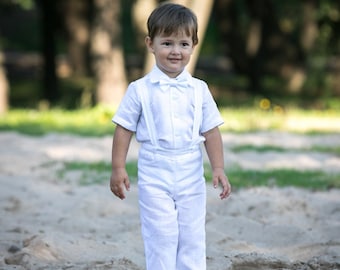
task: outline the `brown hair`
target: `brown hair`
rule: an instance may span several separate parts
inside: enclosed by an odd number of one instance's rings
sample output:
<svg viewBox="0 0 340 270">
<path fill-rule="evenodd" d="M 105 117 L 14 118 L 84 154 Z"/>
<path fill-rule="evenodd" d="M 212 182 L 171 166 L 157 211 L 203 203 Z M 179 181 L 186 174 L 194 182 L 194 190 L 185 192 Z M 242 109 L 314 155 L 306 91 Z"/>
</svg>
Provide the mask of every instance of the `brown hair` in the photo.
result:
<svg viewBox="0 0 340 270">
<path fill-rule="evenodd" d="M 191 10 L 184 6 L 178 4 L 168 3 L 163 3 L 152 12 L 149 17 L 147 23 L 148 32 L 148 36 L 153 40 L 156 35 L 170 35 L 179 31 L 183 30 L 188 36 L 192 36 L 192 41 L 195 46 L 198 42 L 197 29 L 198 29 L 196 16 Z"/>
</svg>

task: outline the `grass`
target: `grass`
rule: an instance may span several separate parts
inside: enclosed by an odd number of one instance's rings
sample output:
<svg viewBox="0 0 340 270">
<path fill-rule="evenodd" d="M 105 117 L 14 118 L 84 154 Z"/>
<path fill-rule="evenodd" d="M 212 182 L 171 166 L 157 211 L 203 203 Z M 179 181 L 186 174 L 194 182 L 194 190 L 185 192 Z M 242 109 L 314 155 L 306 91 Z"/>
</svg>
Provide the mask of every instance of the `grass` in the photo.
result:
<svg viewBox="0 0 340 270">
<path fill-rule="evenodd" d="M 234 169 L 228 171 L 228 176 L 234 188 L 239 188 L 261 186 L 270 186 L 285 187 L 290 186 L 309 189 L 314 190 L 327 190 L 331 188 L 340 188 L 340 174 L 328 174 L 321 171 L 302 171 L 287 169 L 268 170 L 264 171 L 248 170 Z"/>
<path fill-rule="evenodd" d="M 46 111 L 30 110 L 19 109 L 11 110 L 6 114 L 0 118 L 0 131 L 14 131 L 30 135 L 42 135 L 53 132 L 58 133 L 66 133 L 87 136 L 101 136 L 113 133 L 114 127 L 111 121 L 113 115 L 113 111 L 102 107 L 97 107 L 92 109 L 69 111 L 59 109 L 55 109 Z"/>
<path fill-rule="evenodd" d="M 240 168 L 229 169 L 227 173 L 234 189 L 246 188 L 260 186 L 270 186 L 285 187 L 290 186 L 302 188 L 306 188 L 312 190 L 326 190 L 332 188 L 340 188 L 340 174 L 329 174 L 319 171 L 303 171 L 283 169 L 261 171 L 255 170 L 244 170 Z M 111 170 L 111 166 L 109 163 L 101 162 L 94 163 L 78 162 L 66 162 L 61 170 L 58 171 L 58 177 L 65 181 L 69 181 L 74 178 L 75 173 L 78 173 L 77 184 L 85 185 L 102 184 L 108 184 Z M 128 162 L 126 166 L 131 182 L 137 183 L 137 166 L 136 162 Z M 208 164 L 205 164 L 205 177 L 208 182 L 211 182 L 211 171 Z"/>
<path fill-rule="evenodd" d="M 238 152 L 250 151 L 263 152 L 270 152 L 268 151 L 275 152 L 292 152 L 296 151 L 303 152 L 318 152 L 329 153 L 334 154 L 340 156 L 340 147 L 338 146 L 331 147 L 321 146 L 315 146 L 308 148 L 301 148 L 297 149 L 293 148 L 285 148 L 277 146 L 267 145 L 259 146 L 247 144 L 243 144 L 245 145 L 239 145 L 231 147 L 230 146 L 230 150 L 237 153 Z"/>
<path fill-rule="evenodd" d="M 274 110 L 267 110 L 255 107 L 246 107 L 248 108 L 234 109 L 222 108 L 220 111 L 225 121 L 224 125 L 221 127 L 223 131 L 244 132 L 266 130 L 277 130 L 282 131 L 313 134 L 314 133 L 340 132 L 340 110 L 333 109 L 320 111 L 316 110 L 305 110 L 294 108 L 284 110 L 280 109 Z"/>
<path fill-rule="evenodd" d="M 310 133 L 331 133 L 340 132 L 340 110 L 330 109 L 320 111 L 316 110 L 305 110 L 294 108 L 285 110 L 277 108 L 254 106 L 253 107 L 239 108 L 227 109 L 229 108 L 221 108 L 220 110 L 225 122 L 221 127 L 221 132 L 245 132 L 267 130 L 275 130 L 291 132 Z M 64 110 L 60 109 L 42 110 L 42 111 L 30 109 L 13 109 L 4 115 L 0 117 L 0 131 L 15 131 L 26 134 L 33 135 L 43 135 L 51 132 L 60 133 L 67 133 L 86 136 L 96 136 L 111 135 L 114 129 L 111 119 L 114 113 L 113 109 L 98 106 L 90 109 L 78 110 Z"/>
</svg>

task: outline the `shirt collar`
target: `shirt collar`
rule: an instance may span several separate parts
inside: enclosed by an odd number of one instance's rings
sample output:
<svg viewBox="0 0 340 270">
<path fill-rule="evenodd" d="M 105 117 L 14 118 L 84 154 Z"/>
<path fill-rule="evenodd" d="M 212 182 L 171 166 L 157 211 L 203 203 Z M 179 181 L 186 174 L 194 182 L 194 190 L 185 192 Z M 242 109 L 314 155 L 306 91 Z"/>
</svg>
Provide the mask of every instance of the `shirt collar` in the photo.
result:
<svg viewBox="0 0 340 270">
<path fill-rule="evenodd" d="M 157 67 L 157 65 L 155 65 L 149 74 L 151 84 L 152 83 L 158 83 L 163 79 L 168 80 L 169 78 L 169 76 L 168 76 Z M 185 69 L 174 79 L 182 80 L 186 80 L 187 81 L 189 86 L 193 86 L 193 79 L 190 73 Z"/>
</svg>

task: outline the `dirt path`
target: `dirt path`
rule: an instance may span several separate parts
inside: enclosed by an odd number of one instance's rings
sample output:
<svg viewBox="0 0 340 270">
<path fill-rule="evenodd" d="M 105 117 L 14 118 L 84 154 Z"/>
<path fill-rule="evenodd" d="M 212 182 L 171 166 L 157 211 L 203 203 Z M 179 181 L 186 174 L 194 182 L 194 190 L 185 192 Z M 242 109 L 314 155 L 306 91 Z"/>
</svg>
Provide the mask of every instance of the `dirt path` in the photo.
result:
<svg viewBox="0 0 340 270">
<path fill-rule="evenodd" d="M 0 269 L 144 269 L 143 243 L 140 236 L 138 215 L 137 190 L 134 185 L 124 202 L 113 197 L 106 185 L 79 186 L 72 182 L 61 181 L 57 176 L 56 171 L 65 160 L 94 161 L 110 161 L 111 137 L 93 138 L 51 134 L 43 137 L 31 137 L 3 131 L 0 135 L 0 258 Z M 284 189 L 263 187 L 236 191 L 228 201 L 219 201 L 217 191 L 208 186 L 207 215 L 207 244 L 208 270 L 253 269 L 340 269 L 340 190 L 332 190 L 325 192 L 314 192 L 293 188 Z M 340 135 L 308 136 L 272 132 L 247 134 L 223 134 L 226 151 L 226 162 L 228 167 L 235 166 L 252 169 L 289 168 L 309 170 L 323 170 L 329 172 L 340 172 L 340 156 L 312 151 L 300 150 L 318 146 L 340 146 Z M 266 152 L 262 153 L 250 151 L 235 153 L 230 150 L 235 145 L 267 145 L 278 146 L 290 150 L 285 152 Z M 129 154 L 129 160 L 137 157 L 138 147 L 133 141 Z"/>
</svg>

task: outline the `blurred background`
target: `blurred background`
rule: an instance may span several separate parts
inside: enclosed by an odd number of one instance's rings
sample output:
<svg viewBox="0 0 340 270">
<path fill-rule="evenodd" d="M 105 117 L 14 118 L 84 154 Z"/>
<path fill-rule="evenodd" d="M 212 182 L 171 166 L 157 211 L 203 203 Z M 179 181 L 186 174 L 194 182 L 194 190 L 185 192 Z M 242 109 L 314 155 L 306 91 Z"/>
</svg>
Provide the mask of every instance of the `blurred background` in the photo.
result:
<svg viewBox="0 0 340 270">
<path fill-rule="evenodd" d="M 152 63 L 151 55 L 146 52 L 144 44 L 147 17 L 160 1 L 151 0 L 0 0 L 0 109 L 3 114 L 10 108 L 31 108 L 44 110 L 55 107 L 66 109 L 90 108 L 99 104 L 103 104 L 114 107 L 118 105 L 129 82 L 142 76 L 149 70 Z M 196 76 L 207 81 L 219 106 L 245 106 L 256 97 L 261 99 L 260 106 L 267 107 L 272 103 L 277 104 L 276 109 L 281 111 L 287 103 L 292 102 L 300 107 L 320 110 L 340 107 L 340 2 L 332 0 L 288 0 L 284 1 L 268 0 L 184 0 L 172 2 L 184 4 L 193 9 L 199 19 L 199 45 L 188 69 Z"/>
</svg>

